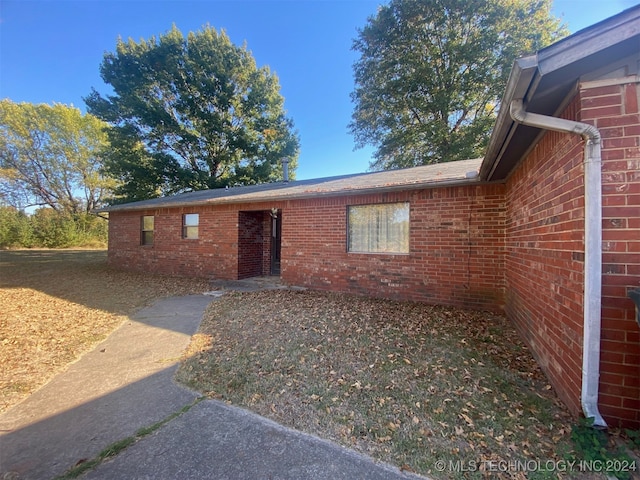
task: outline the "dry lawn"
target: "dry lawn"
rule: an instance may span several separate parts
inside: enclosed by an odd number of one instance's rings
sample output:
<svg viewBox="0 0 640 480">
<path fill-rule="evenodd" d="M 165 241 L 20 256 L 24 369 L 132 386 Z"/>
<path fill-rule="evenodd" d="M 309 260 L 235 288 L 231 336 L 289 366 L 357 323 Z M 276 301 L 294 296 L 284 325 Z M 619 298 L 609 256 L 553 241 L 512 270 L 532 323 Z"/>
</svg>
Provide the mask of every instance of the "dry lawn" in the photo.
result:
<svg viewBox="0 0 640 480">
<path fill-rule="evenodd" d="M 572 419 L 564 406 L 560 403 L 527 348 L 504 317 L 481 312 L 314 292 L 271 291 L 228 294 L 210 305 L 198 335 L 178 374 L 179 380 L 212 396 L 253 410 L 280 423 L 324 437 L 409 470 L 442 478 L 482 478 L 482 472 L 453 473 L 448 467 L 479 468 L 517 460 L 558 461 L 568 449 Z M 529 477 L 556 478 L 555 472 L 528 472 Z M 512 471 L 504 477 L 525 478 L 525 472 Z M 439 472 L 436 461 L 445 461 L 446 471 Z"/>
<path fill-rule="evenodd" d="M 451 471 L 451 466 L 471 470 L 516 460 L 550 462 L 563 459 L 570 446 L 571 417 L 557 398 L 526 347 L 505 318 L 486 313 L 317 292 L 267 291 L 251 293 L 229 293 L 210 304 L 199 333 L 195 335 L 178 372 L 179 380 L 212 396 L 253 410 L 283 424 L 330 439 L 406 469 L 439 478 L 557 478 L 557 472 L 511 470 L 503 474 L 474 471 Z M 0 412 L 20 401 L 100 341 L 136 310 L 160 297 L 209 291 L 209 282 L 120 272 L 107 267 L 105 251 L 0 251 Z M 444 461 L 444 473 L 437 466 L 437 461 Z"/>
<path fill-rule="evenodd" d="M 0 251 L 0 412 L 17 403 L 54 376 L 104 338 L 136 310 L 161 297 L 203 292 L 209 289 L 206 281 L 133 274 L 111 269 L 106 265 L 106 251 L 86 250 L 20 250 L 16 251 Z"/>
</svg>

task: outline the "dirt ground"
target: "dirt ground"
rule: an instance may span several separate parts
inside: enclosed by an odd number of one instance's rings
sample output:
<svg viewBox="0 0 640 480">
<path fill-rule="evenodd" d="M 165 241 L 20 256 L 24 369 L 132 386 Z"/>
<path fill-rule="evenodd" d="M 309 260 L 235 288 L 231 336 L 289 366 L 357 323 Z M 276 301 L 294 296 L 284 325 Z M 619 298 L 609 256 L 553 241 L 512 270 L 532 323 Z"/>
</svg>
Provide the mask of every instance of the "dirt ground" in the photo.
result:
<svg viewBox="0 0 640 480">
<path fill-rule="evenodd" d="M 17 250 L 13 251 L 0 251 L 0 413 L 19 402 L 102 340 L 132 313 L 160 297 L 203 292 L 209 290 L 207 281 L 144 275 L 117 271 L 107 266 L 105 250 Z"/>
</svg>

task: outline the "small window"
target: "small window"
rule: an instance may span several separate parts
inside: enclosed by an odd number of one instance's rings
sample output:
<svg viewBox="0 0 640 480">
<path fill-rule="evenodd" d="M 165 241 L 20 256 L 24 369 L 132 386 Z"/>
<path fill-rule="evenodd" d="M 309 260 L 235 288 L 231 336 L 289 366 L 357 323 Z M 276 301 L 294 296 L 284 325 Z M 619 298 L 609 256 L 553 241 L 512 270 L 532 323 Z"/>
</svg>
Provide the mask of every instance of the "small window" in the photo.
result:
<svg viewBox="0 0 640 480">
<path fill-rule="evenodd" d="M 381 253 L 404 254 L 409 253 L 409 203 L 402 203 L 348 206 L 348 251 L 359 253 Z"/>
<path fill-rule="evenodd" d="M 188 239 L 198 239 L 199 214 L 184 214 L 183 217 L 183 238 Z"/>
<path fill-rule="evenodd" d="M 154 237 L 154 216 L 150 215 L 142 216 L 141 223 L 141 245 L 153 245 Z"/>
</svg>

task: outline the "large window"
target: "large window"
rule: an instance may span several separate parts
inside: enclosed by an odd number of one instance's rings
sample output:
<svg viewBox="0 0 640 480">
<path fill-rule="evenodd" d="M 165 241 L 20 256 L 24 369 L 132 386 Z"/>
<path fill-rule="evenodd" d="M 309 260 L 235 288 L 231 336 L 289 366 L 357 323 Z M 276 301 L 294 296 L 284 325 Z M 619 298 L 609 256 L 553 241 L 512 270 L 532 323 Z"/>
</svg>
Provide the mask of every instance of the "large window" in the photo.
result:
<svg viewBox="0 0 640 480">
<path fill-rule="evenodd" d="M 146 215 L 141 217 L 141 245 L 153 245 L 154 237 L 154 216 L 150 215 Z"/>
<path fill-rule="evenodd" d="M 199 218 L 199 214 L 184 214 L 183 217 L 183 238 L 188 239 L 198 239 Z"/>
<path fill-rule="evenodd" d="M 348 251 L 360 253 L 394 253 L 398 254 L 409 253 L 409 203 L 401 203 L 348 206 Z"/>
</svg>

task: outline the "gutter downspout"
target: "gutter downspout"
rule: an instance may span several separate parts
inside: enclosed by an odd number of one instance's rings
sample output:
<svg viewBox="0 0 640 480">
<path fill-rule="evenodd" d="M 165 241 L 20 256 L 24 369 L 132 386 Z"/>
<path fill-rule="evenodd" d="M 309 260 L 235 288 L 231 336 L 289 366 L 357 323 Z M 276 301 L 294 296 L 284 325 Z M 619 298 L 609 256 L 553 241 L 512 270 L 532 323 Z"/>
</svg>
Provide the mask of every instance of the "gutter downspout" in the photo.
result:
<svg viewBox="0 0 640 480">
<path fill-rule="evenodd" d="M 606 428 L 607 426 L 598 409 L 598 398 L 600 355 L 602 268 L 602 193 L 601 170 L 601 137 L 597 128 L 588 124 L 524 111 L 522 98 L 511 102 L 510 107 L 510 114 L 513 120 L 521 124 L 548 130 L 578 134 L 585 140 L 584 169 L 585 204 L 585 235 L 583 351 L 581 402 L 585 417 L 594 419 L 593 427 Z"/>
</svg>

